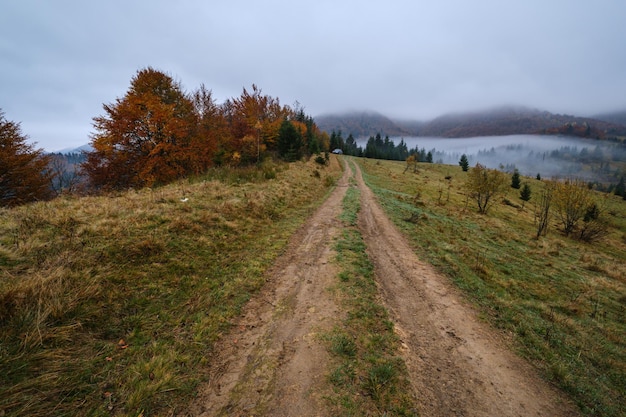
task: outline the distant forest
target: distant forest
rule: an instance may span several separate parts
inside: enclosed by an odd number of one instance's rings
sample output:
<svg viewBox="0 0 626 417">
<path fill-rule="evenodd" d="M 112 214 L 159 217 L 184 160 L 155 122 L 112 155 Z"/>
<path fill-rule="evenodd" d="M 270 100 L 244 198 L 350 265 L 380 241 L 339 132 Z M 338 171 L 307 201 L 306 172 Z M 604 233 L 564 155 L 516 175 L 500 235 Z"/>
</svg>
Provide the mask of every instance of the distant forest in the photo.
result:
<svg viewBox="0 0 626 417">
<path fill-rule="evenodd" d="M 332 131 L 330 138 L 330 149 L 340 149 L 344 154 L 348 155 L 375 159 L 394 160 L 404 161 L 411 155 L 415 156 L 418 162 L 425 162 L 432 163 L 434 155 L 432 151 L 428 151 L 424 148 L 415 147 L 410 150 L 402 138 L 398 146 L 390 139 L 388 135 L 383 139 L 380 133 L 370 137 L 364 149 L 358 145 L 352 134 L 349 135 L 347 139 L 343 139 L 341 131 L 337 132 Z"/>
<path fill-rule="evenodd" d="M 79 185 L 85 184 L 86 178 L 80 172 L 80 165 L 85 162 L 87 158 L 85 153 L 72 152 L 70 153 L 52 153 L 48 154 L 49 158 L 49 169 L 53 174 L 51 187 L 57 195 L 58 194 L 69 192 L 75 192 Z"/>
<path fill-rule="evenodd" d="M 565 146 L 549 151 L 535 151 L 520 144 L 482 150 L 475 155 L 465 155 L 473 166 L 476 162 L 512 173 L 522 166 L 527 174 L 541 176 L 544 170 L 544 176 L 567 178 L 579 178 L 588 182 L 589 186 L 604 192 L 613 192 L 626 198 L 624 190 L 624 177 L 626 173 L 626 144 L 601 141 L 591 151 L 589 147 Z M 369 137 L 364 148 L 358 144 L 351 133 L 344 141 L 342 133 L 333 131 L 330 136 L 330 149 L 339 149 L 346 155 L 377 159 L 405 161 L 412 155 L 416 162 L 448 164 L 458 164 L 462 154 L 416 146 L 410 149 L 403 138 L 397 145 L 389 136 L 378 134 Z M 515 160 L 515 163 L 505 162 Z M 550 166 L 551 170 L 545 168 Z"/>
</svg>

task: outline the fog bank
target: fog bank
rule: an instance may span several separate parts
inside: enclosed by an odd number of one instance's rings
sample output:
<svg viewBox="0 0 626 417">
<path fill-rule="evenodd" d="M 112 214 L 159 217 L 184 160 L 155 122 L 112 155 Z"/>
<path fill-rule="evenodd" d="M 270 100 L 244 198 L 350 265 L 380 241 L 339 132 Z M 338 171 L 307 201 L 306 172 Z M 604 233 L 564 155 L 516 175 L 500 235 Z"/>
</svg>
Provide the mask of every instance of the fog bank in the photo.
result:
<svg viewBox="0 0 626 417">
<path fill-rule="evenodd" d="M 619 175 L 626 159 L 626 145 L 611 142 L 580 138 L 538 135 L 513 135 L 507 136 L 459 138 L 409 137 L 395 137 L 391 138 L 397 146 L 403 138 L 409 149 L 422 148 L 432 153 L 434 163 L 457 164 L 462 154 L 466 154 L 471 166 L 479 163 L 490 168 L 496 168 L 511 172 L 517 168 L 523 176 L 535 176 L 539 173 L 543 178 L 554 177 L 577 177 L 589 180 L 611 181 L 615 175 Z M 358 145 L 365 146 L 366 141 L 361 140 Z"/>
</svg>

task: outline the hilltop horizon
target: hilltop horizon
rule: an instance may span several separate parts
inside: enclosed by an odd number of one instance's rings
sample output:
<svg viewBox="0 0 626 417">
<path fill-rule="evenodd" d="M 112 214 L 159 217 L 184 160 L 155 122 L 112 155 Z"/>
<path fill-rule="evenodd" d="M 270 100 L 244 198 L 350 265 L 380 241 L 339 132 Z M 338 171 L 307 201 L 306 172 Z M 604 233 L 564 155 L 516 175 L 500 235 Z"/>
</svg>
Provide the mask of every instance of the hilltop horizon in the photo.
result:
<svg viewBox="0 0 626 417">
<path fill-rule="evenodd" d="M 600 138 L 604 136 L 626 136 L 626 110 L 592 115 L 580 115 L 555 113 L 535 107 L 520 105 L 501 105 L 468 111 L 448 112 L 430 119 L 408 118 L 397 118 L 372 109 L 360 110 L 350 110 L 333 113 L 324 113 L 314 117 L 319 127 L 328 133 L 341 130 L 345 136 L 351 134 L 358 137 L 365 137 L 379 133 L 391 136 L 420 136 L 451 137 L 494 136 L 516 134 L 557 134 L 568 125 L 580 125 L 587 124 L 597 130 L 585 134 Z M 576 132 L 573 132 L 573 136 L 582 136 Z"/>
</svg>

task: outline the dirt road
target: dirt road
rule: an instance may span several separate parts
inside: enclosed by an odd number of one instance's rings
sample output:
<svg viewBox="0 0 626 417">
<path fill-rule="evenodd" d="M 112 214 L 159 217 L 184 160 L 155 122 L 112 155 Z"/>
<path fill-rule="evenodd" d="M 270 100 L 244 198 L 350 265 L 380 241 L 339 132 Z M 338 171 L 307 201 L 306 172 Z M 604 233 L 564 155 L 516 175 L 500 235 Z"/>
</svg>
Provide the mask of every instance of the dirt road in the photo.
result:
<svg viewBox="0 0 626 417">
<path fill-rule="evenodd" d="M 319 386 L 325 382 L 327 352 L 316 337 L 317 333 L 329 330 L 341 313 L 328 289 L 335 281 L 338 271 L 332 261 L 335 255 L 333 248 L 335 237 L 342 226 L 338 216 L 348 185 L 350 170 L 346 169 L 332 194 L 289 242 L 289 251 L 279 258 L 270 272 L 264 289 L 248 303 L 234 331 L 222 340 L 216 350 L 219 355 L 211 361 L 212 381 L 200 391 L 198 399 L 192 406 L 189 415 L 198 416 L 324 416 L 324 401 L 319 396 Z"/>
<path fill-rule="evenodd" d="M 403 341 L 403 353 L 422 416 L 576 416 L 577 412 L 554 388 L 539 378 L 533 368 L 510 352 L 498 334 L 478 319 L 474 311 L 444 277 L 417 258 L 406 241 L 382 211 L 357 168 L 356 180 L 361 192 L 360 228 L 368 248 L 367 252 L 374 264 L 382 298 Z M 234 331 L 220 342 L 217 356 L 211 363 L 212 380 L 200 392 L 188 415 L 199 416 L 325 416 L 325 403 L 320 396 L 325 380 L 327 354 L 316 334 L 330 329 L 343 314 L 328 289 L 335 282 L 338 270 L 332 263 L 334 240 L 340 229 L 341 204 L 352 172 L 347 168 L 336 189 L 292 240 L 287 253 L 278 260 L 263 291 L 249 302 Z"/>
</svg>

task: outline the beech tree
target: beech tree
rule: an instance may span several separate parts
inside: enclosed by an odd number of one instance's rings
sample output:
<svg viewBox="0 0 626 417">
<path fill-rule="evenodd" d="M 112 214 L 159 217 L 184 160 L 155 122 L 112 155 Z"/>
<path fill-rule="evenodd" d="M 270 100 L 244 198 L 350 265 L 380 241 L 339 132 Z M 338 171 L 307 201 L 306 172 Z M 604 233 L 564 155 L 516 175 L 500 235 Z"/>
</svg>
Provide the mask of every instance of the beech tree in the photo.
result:
<svg viewBox="0 0 626 417">
<path fill-rule="evenodd" d="M 192 149 L 191 155 L 191 172 L 195 174 L 200 174 L 204 172 L 211 166 L 215 164 L 221 164 L 222 160 L 218 161 L 229 146 L 231 139 L 230 132 L 223 113 L 223 109 L 215 103 L 212 96 L 212 92 L 202 84 L 192 95 L 192 100 L 197 119 L 196 130 L 192 138 L 190 145 Z"/>
<path fill-rule="evenodd" d="M 262 90 L 253 84 L 251 92 L 244 88 L 240 97 L 227 101 L 224 105 L 226 119 L 230 126 L 231 136 L 231 151 L 240 153 L 242 161 L 247 163 L 256 162 L 265 151 L 277 151 L 277 142 L 282 121 L 286 118 L 291 118 L 295 115 L 294 111 L 287 106 L 282 106 L 278 99 L 262 94 Z"/>
<path fill-rule="evenodd" d="M 590 207 L 594 206 L 595 202 L 593 198 L 593 190 L 589 189 L 584 181 L 577 179 L 566 179 L 565 181 L 554 181 L 554 204 L 557 217 L 562 226 L 564 234 L 568 236 L 576 229 L 580 220 L 583 219 Z"/>
<path fill-rule="evenodd" d="M 494 200 L 494 196 L 501 192 L 506 183 L 507 179 L 505 175 L 499 171 L 487 168 L 478 163 L 470 170 L 467 177 L 466 186 L 470 196 L 477 202 L 479 213 L 486 214 L 489 208 L 492 204 Z"/>
<path fill-rule="evenodd" d="M 297 111 L 281 105 L 278 99 L 265 95 L 254 84 L 250 91 L 244 88 L 240 97 L 229 99 L 221 105 L 215 104 L 210 91 L 203 85 L 191 94 L 185 94 L 180 85 L 168 75 L 151 68 L 141 69 L 132 79 L 130 87 L 126 94 L 111 104 L 102 106 L 106 114 L 93 118 L 95 131 L 91 143 L 94 150 L 88 153 L 81 169 L 95 189 L 119 189 L 163 184 L 184 176 L 201 174 L 213 165 L 243 165 L 259 162 L 266 152 L 280 153 L 278 144 L 281 125 L 287 119 L 296 133 L 297 144 L 289 142 L 289 158 L 298 158 L 306 152 L 328 149 L 328 136 L 320 132 L 311 117 L 306 116 L 302 108 Z"/>
<path fill-rule="evenodd" d="M 130 88 L 124 97 L 112 104 L 104 105 L 105 115 L 93 118 L 96 132 L 92 137 L 91 145 L 95 150 L 87 154 L 87 161 L 81 166 L 94 186 L 98 188 L 120 188 L 149 186 L 168 182 L 192 171 L 195 164 L 193 162 L 197 150 L 191 146 L 193 136 L 196 131 L 197 119 L 193 103 L 183 92 L 181 86 L 168 75 L 151 68 L 139 70 L 132 80 Z"/>
<path fill-rule="evenodd" d="M 51 184 L 53 177 L 52 172 L 48 170 L 49 158 L 42 149 L 37 149 L 32 145 L 26 144 L 27 136 L 21 133 L 20 125 L 5 118 L 4 113 L 0 108 L 0 206 L 10 207 L 29 202 L 48 199 L 52 197 Z"/>
</svg>

